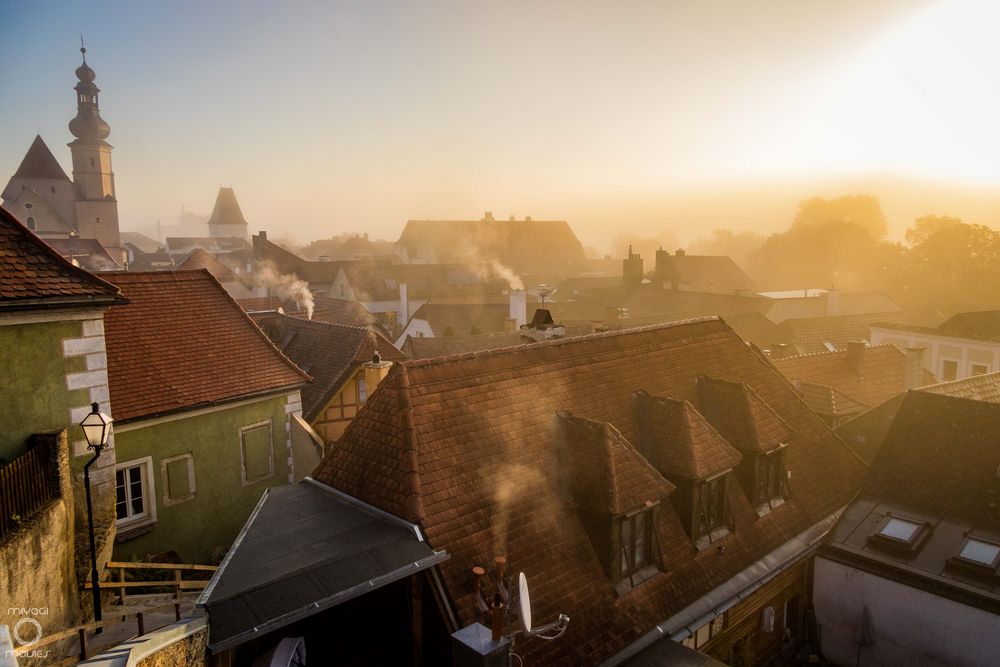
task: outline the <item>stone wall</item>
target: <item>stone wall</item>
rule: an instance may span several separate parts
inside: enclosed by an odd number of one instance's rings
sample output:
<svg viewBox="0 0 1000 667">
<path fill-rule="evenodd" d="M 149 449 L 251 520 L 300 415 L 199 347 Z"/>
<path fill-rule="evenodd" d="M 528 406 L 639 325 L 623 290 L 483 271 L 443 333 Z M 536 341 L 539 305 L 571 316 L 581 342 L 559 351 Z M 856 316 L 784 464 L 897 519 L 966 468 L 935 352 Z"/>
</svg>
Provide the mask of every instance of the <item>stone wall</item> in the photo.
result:
<svg viewBox="0 0 1000 667">
<path fill-rule="evenodd" d="M 169 645 L 146 657 L 137 663 L 136 667 L 208 667 L 207 646 L 208 632 L 206 628 L 192 634 Z"/>
<path fill-rule="evenodd" d="M 33 618 L 41 628 L 43 635 L 71 627 L 81 622 L 80 598 L 76 572 L 75 530 L 66 431 L 38 436 L 44 441 L 36 446 L 52 447 L 58 454 L 60 496 L 29 519 L 0 545 L 0 623 L 13 627 L 23 618 Z"/>
</svg>

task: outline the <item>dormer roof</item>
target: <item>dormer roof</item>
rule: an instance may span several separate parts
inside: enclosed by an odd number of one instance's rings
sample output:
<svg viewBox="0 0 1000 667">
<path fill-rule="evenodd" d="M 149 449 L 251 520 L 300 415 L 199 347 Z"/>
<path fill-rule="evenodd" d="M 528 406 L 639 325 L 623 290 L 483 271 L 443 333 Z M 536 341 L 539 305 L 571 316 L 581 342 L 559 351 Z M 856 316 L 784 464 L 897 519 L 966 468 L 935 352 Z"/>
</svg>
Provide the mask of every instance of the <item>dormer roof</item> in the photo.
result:
<svg viewBox="0 0 1000 667">
<path fill-rule="evenodd" d="M 636 393 L 636 418 L 643 451 L 653 464 L 665 475 L 690 480 L 703 480 L 735 467 L 742 459 L 742 455 L 728 443 L 710 423 L 687 401 L 652 396 L 643 391 Z"/>
<path fill-rule="evenodd" d="M 641 509 L 668 496 L 676 488 L 656 470 L 615 427 L 608 423 L 577 417 L 561 411 L 557 416 L 561 428 L 566 459 L 561 467 L 576 504 L 596 514 L 617 516 Z"/>
<path fill-rule="evenodd" d="M 793 432 L 786 422 L 780 418 L 754 390 L 745 383 L 716 379 L 702 376 L 697 379 L 702 411 L 708 420 L 731 445 L 742 450 L 763 453 L 770 452 L 787 443 L 793 436 Z"/>
</svg>

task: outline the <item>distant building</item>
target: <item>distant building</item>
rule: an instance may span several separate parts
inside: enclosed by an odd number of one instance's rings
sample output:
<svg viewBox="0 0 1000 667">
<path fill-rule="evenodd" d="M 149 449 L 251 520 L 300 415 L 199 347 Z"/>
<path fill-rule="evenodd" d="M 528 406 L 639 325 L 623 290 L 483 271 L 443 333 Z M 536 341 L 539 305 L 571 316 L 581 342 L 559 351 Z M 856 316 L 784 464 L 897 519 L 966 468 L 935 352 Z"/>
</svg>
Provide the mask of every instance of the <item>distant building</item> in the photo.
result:
<svg viewBox="0 0 1000 667">
<path fill-rule="evenodd" d="M 233 189 L 228 187 L 220 187 L 212 213 L 207 222 L 210 238 L 237 238 L 248 239 L 248 224 L 243 215 Z"/>
<path fill-rule="evenodd" d="M 833 664 L 898 665 L 994 665 L 1000 652 L 1000 502 L 1000 484 L 996 473 L 1000 466 L 1000 442 L 997 438 L 1000 405 L 918 391 L 908 392 L 870 469 L 860 496 L 848 506 L 815 559 L 814 598 L 816 621 L 822 630 L 822 652 Z"/>
<path fill-rule="evenodd" d="M 990 311 L 958 313 L 936 327 L 923 327 L 900 324 L 872 324 L 871 329 L 871 343 L 876 344 L 891 343 L 901 348 L 920 347 L 927 349 L 924 365 L 943 382 L 985 374 L 1000 370 L 1000 311 Z"/>
<path fill-rule="evenodd" d="M 757 295 L 768 299 L 772 302 L 766 316 L 777 324 L 789 319 L 810 318 L 843 315 L 895 312 L 902 309 L 887 294 L 880 292 L 843 292 L 838 289 L 811 289 L 802 289 L 756 292 Z"/>
<path fill-rule="evenodd" d="M 2 193 L 4 207 L 18 218 L 23 224 L 43 238 L 66 239 L 75 236 L 84 239 L 97 239 L 120 267 L 125 261 L 119 230 L 117 199 L 111 156 L 112 147 L 106 140 L 110 133 L 110 125 L 100 117 L 95 73 L 86 62 L 85 51 L 82 47 L 83 63 L 75 71 L 78 81 L 75 87 L 78 111 L 68 126 L 75 139 L 70 145 L 73 167 L 73 181 L 69 179 L 41 137 L 37 135 L 22 162 Z"/>
<path fill-rule="evenodd" d="M 673 255 L 661 248 L 656 252 L 653 284 L 661 288 L 725 294 L 732 294 L 756 291 L 756 285 L 728 256 L 689 255 L 683 250 L 679 250 Z"/>
<path fill-rule="evenodd" d="M 944 321 L 944 317 L 935 310 L 901 310 L 850 315 L 835 315 L 786 319 L 778 325 L 791 339 L 793 344 L 803 354 L 811 354 L 845 349 L 850 341 L 869 340 L 872 325 L 884 323 L 924 327 L 934 327 Z"/>
</svg>

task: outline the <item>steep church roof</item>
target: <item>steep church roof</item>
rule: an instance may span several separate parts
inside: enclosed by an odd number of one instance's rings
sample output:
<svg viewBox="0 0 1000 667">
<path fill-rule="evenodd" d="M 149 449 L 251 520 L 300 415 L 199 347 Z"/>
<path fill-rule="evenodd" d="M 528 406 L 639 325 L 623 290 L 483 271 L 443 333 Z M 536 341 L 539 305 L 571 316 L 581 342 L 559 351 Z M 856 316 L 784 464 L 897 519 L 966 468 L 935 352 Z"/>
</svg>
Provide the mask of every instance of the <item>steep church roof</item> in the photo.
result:
<svg viewBox="0 0 1000 667">
<path fill-rule="evenodd" d="M 39 134 L 36 136 L 16 172 L 12 178 L 70 180 Z"/>
<path fill-rule="evenodd" d="M 218 195 L 212 213 L 208 222 L 208 226 L 217 225 L 248 225 L 242 213 L 234 192 L 232 188 L 220 187 Z"/>
</svg>

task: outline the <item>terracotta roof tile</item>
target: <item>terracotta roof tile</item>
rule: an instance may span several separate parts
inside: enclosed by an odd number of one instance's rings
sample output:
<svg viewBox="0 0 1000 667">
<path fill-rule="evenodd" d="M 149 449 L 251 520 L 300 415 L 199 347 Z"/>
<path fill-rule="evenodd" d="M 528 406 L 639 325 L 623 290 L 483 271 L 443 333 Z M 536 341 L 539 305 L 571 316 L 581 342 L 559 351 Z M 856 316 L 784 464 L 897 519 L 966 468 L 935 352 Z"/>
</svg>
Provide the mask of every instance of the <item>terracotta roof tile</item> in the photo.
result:
<svg viewBox="0 0 1000 667">
<path fill-rule="evenodd" d="M 794 432 L 785 421 L 774 412 L 753 388 L 742 382 L 736 382 L 700 376 L 698 382 L 702 411 L 728 442 L 738 449 L 757 452 L 769 452 L 784 444 L 788 444 L 794 437 Z"/>
<path fill-rule="evenodd" d="M 1000 403 L 1000 372 L 994 372 L 927 386 L 920 388 L 919 391 L 927 392 L 996 403 Z"/>
<path fill-rule="evenodd" d="M 397 515 L 420 522 L 430 544 L 452 556 L 441 568 L 447 595 L 462 625 L 478 619 L 469 571 L 504 552 L 511 572 L 524 571 L 532 583 L 535 612 L 542 619 L 563 611 L 572 617 L 566 636 L 556 643 L 525 638 L 518 651 L 528 663 L 560 665 L 593 664 L 619 650 L 797 534 L 844 506 L 858 489 L 865 466 L 802 402 L 789 383 L 717 318 L 620 331 L 432 360 L 397 363 L 315 473 L 316 478 Z M 625 441 L 638 442 L 633 393 L 643 388 L 655 395 L 693 403 L 698 400 L 697 378 L 702 375 L 747 383 L 784 420 L 795 425 L 797 439 L 784 450 L 786 467 L 792 472 L 791 501 L 760 518 L 733 479 L 729 485 L 735 531 L 725 538 L 726 554 L 696 552 L 669 500 L 662 503 L 653 525 L 662 572 L 618 598 L 577 512 L 565 503 L 557 483 L 560 463 L 556 414 L 563 410 L 612 425 Z"/>
<path fill-rule="evenodd" d="M 228 267 L 217 260 L 210 254 L 202 248 L 196 248 L 178 265 L 177 270 L 182 271 L 204 269 L 208 271 L 220 282 L 239 282 L 245 285 L 249 283 L 245 276 L 241 276 L 235 273 Z"/>
<path fill-rule="evenodd" d="M 105 316 L 105 332 L 108 355 L 109 388 L 116 420 L 123 421 L 184 410 L 284 389 L 295 389 L 309 380 L 308 376 L 277 350 L 207 270 L 193 271 L 103 274 L 103 277 L 119 286 L 131 302 L 128 306 L 110 309 Z"/>
<path fill-rule="evenodd" d="M 400 361 L 405 357 L 383 336 L 370 328 L 356 327 L 276 314 L 270 321 L 260 323 L 286 356 L 312 376 L 313 381 L 301 389 L 304 418 L 309 422 L 315 418 L 360 365 L 371 360 L 376 348 L 384 361 Z"/>
<path fill-rule="evenodd" d="M 688 401 L 651 396 L 643 391 L 636 394 L 636 417 L 643 451 L 658 470 L 669 477 L 677 477 L 689 480 L 704 480 L 718 473 L 734 468 L 742 459 L 742 455 L 729 444 Z"/>
<path fill-rule="evenodd" d="M 885 323 L 932 327 L 941 323 L 944 319 L 938 312 L 931 310 L 917 310 L 915 311 L 897 311 L 820 317 L 787 319 L 778 326 L 790 336 L 801 353 L 806 354 L 820 353 L 830 351 L 827 342 L 836 349 L 844 349 L 851 340 L 869 340 L 871 325 Z"/>
<path fill-rule="evenodd" d="M 576 502 L 588 510 L 599 515 L 616 516 L 643 508 L 648 503 L 654 503 L 666 498 L 675 488 L 610 424 L 573 416 L 568 413 L 559 413 L 559 419 L 566 456 L 561 468 L 567 469 L 569 482 Z"/>
<path fill-rule="evenodd" d="M 57 305 L 76 306 L 83 304 L 108 304 L 122 301 L 120 290 L 108 282 L 72 264 L 54 249 L 21 224 L 5 209 L 0 208 L 0 309 L 15 309 Z"/>
<path fill-rule="evenodd" d="M 773 360 L 775 367 L 791 381 L 799 381 L 828 386 L 869 408 L 873 407 L 906 390 L 906 354 L 890 344 L 865 347 L 859 364 L 853 363 L 847 350 L 797 356 Z M 932 374 L 924 370 L 922 384 L 933 384 L 935 380 Z"/>
</svg>

